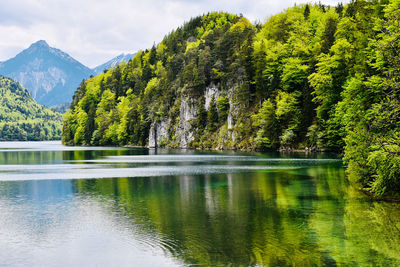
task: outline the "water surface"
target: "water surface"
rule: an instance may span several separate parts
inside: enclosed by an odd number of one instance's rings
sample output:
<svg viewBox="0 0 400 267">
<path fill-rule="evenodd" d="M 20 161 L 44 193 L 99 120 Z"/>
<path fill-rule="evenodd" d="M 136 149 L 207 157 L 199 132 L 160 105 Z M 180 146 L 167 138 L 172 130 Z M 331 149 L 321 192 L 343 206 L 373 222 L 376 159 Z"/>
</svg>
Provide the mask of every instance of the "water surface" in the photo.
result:
<svg viewBox="0 0 400 267">
<path fill-rule="evenodd" d="M 400 204 L 373 201 L 350 186 L 346 180 L 342 163 L 333 155 L 296 153 L 290 154 L 268 153 L 218 153 L 177 150 L 150 150 L 146 149 L 65 147 L 56 142 L 0 142 L 0 265 L 11 266 L 198 266 L 308 266 L 312 265 L 345 266 L 400 266 Z"/>
</svg>

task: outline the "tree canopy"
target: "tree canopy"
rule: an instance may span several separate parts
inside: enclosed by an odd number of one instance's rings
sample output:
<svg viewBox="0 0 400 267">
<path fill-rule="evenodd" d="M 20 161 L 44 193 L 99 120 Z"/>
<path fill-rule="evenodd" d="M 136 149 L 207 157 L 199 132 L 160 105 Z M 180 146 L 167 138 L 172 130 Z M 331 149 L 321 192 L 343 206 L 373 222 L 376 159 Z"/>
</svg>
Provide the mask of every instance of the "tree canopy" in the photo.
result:
<svg viewBox="0 0 400 267">
<path fill-rule="evenodd" d="M 295 148 L 312 148 L 318 150 L 330 150 L 344 153 L 351 179 L 377 194 L 395 194 L 400 187 L 400 141 L 399 130 L 400 29 L 399 0 L 388 0 L 375 1 L 357 0 L 345 5 L 340 4 L 334 7 L 317 4 L 297 5 L 269 18 L 262 27 L 253 25 L 244 17 L 221 12 L 215 12 L 194 18 L 169 34 L 159 44 L 137 54 L 133 59 L 82 83 L 75 93 L 71 108 L 64 116 L 63 139 L 64 144 L 103 145 L 148 145 L 151 130 L 163 125 L 164 141 L 158 144 L 170 147 L 182 147 L 182 129 L 190 133 L 188 147 L 205 148 L 262 149 Z"/>
</svg>

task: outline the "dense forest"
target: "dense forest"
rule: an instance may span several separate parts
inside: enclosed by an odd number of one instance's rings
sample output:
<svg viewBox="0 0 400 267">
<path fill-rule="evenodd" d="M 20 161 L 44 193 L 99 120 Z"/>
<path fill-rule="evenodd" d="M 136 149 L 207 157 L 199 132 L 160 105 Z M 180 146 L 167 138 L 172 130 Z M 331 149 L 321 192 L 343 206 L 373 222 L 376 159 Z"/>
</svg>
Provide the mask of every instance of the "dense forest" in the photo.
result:
<svg viewBox="0 0 400 267">
<path fill-rule="evenodd" d="M 227 149 L 292 149 L 296 148 L 343 152 L 349 176 L 352 181 L 378 195 L 396 194 L 400 188 L 400 97 L 400 0 L 364 1 L 360 0 L 333 7 L 317 4 L 297 5 L 269 18 L 263 25 L 250 23 L 245 17 L 224 13 L 211 13 L 194 18 L 169 34 L 158 45 L 139 53 L 131 60 L 81 83 L 74 96 L 70 109 L 64 116 L 63 143 L 69 145 L 127 145 Z"/>
<path fill-rule="evenodd" d="M 61 114 L 54 112 L 47 108 L 38 104 L 31 96 L 29 92 L 18 83 L 6 77 L 0 76 L 0 141 L 14 141 L 12 140 L 24 141 L 57 140 L 61 138 L 62 120 Z"/>
</svg>

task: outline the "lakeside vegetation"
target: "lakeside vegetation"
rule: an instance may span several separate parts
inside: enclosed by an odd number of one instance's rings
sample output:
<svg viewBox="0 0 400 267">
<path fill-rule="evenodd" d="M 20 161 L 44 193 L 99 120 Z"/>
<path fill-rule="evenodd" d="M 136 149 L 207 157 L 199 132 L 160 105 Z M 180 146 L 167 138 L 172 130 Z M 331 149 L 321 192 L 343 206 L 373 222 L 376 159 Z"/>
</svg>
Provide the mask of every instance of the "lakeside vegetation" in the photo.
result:
<svg viewBox="0 0 400 267">
<path fill-rule="evenodd" d="M 353 1 L 346 5 L 339 4 L 335 7 L 311 4 L 294 6 L 270 18 L 262 25 L 253 25 L 245 17 L 224 13 L 212 13 L 194 18 L 166 36 L 160 44 L 137 54 L 133 59 L 82 83 L 75 93 L 70 109 L 64 116 L 63 143 L 69 145 L 138 145 L 145 146 L 154 141 L 155 146 L 178 147 L 250 149 L 310 148 L 343 152 L 350 180 L 378 195 L 397 195 L 400 188 L 400 115 L 399 91 L 400 87 L 400 0 L 384 1 Z"/>
<path fill-rule="evenodd" d="M 18 83 L 6 77 L 0 76 L 0 141 L 12 141 L 16 140 L 21 141 L 32 141 L 53 140 L 57 140 L 61 139 L 62 118 L 60 114 L 38 104 L 31 96 L 27 90 Z"/>
</svg>

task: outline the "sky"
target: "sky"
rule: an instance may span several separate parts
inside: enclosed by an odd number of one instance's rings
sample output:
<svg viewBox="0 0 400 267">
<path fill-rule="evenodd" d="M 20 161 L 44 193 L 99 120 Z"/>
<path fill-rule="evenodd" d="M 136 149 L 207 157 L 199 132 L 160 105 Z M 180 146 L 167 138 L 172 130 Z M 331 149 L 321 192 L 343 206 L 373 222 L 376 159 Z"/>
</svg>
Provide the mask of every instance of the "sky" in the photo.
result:
<svg viewBox="0 0 400 267">
<path fill-rule="evenodd" d="M 241 13 L 252 22 L 258 21 L 263 22 L 269 17 L 295 4 L 300 4 L 310 1 L 280 0 L 117 0 L 0 0 L 0 62 L 13 57 L 31 44 L 39 40 L 46 40 L 49 45 L 62 50 L 89 67 L 95 67 L 122 53 L 128 53 L 148 48 L 160 42 L 167 33 L 180 26 L 191 18 L 212 11 L 224 11 L 237 14 Z M 320 0 L 323 4 L 334 5 L 343 1 L 333 0 Z"/>
</svg>

